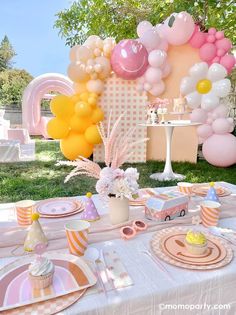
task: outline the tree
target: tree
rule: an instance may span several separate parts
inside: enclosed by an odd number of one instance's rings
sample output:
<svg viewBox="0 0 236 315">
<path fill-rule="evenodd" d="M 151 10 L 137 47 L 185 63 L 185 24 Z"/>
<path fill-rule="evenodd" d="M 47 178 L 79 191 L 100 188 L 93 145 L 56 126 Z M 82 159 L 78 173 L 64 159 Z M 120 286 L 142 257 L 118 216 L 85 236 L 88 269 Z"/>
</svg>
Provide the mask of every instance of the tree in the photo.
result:
<svg viewBox="0 0 236 315">
<path fill-rule="evenodd" d="M 12 65 L 12 58 L 17 55 L 16 54 L 6 34 L 0 44 L 0 71 L 4 71 L 6 69 L 10 69 Z"/>
<path fill-rule="evenodd" d="M 119 0 L 115 1 L 111 0 L 79 0 L 73 2 L 70 8 L 57 13 L 57 19 L 54 26 L 59 29 L 60 36 L 65 39 L 67 45 L 72 46 L 76 44 L 82 44 L 87 37 L 92 34 L 99 35 L 104 38 L 107 37 L 114 37 L 117 41 L 127 38 L 133 38 L 137 37 L 136 30 L 137 24 L 143 20 L 147 20 L 155 24 L 163 22 L 171 13 L 185 11 L 189 12 L 194 18 L 198 22 L 203 26 L 207 28 L 211 27 L 215 27 L 219 30 L 225 30 L 225 35 L 231 39 L 234 44 L 236 44 L 236 38 L 235 21 L 236 11 L 235 0 L 141 0 Z"/>
<path fill-rule="evenodd" d="M 20 107 L 23 92 L 26 87 L 33 78 L 29 73 L 24 70 L 14 69 L 7 69 L 7 70 L 0 72 L 0 105 L 5 105 L 16 104 Z"/>
</svg>

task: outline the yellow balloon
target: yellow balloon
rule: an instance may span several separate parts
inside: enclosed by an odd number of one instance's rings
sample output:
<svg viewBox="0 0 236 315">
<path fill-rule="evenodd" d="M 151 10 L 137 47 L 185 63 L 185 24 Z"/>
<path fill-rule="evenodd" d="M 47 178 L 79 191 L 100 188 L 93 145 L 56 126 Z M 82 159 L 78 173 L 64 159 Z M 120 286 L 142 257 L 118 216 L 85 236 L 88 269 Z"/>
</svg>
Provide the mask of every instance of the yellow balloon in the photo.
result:
<svg viewBox="0 0 236 315">
<path fill-rule="evenodd" d="M 74 104 L 78 102 L 79 100 L 80 102 L 80 94 L 75 94 L 70 97 L 70 98 Z"/>
<path fill-rule="evenodd" d="M 205 79 L 198 81 L 196 88 L 197 90 L 200 94 L 204 94 L 208 93 L 211 89 L 212 88 L 212 84 L 210 80 L 206 79 Z"/>
<path fill-rule="evenodd" d="M 74 104 L 70 97 L 65 95 L 57 95 L 52 99 L 50 103 L 50 107 L 51 111 L 55 116 L 63 119 L 67 117 L 71 117 L 74 113 Z"/>
<path fill-rule="evenodd" d="M 70 160 L 74 160 L 80 156 L 87 158 L 93 153 L 93 145 L 89 144 L 86 140 L 84 135 L 79 134 L 73 131 L 70 131 L 69 135 L 65 138 L 60 141 L 60 147 L 63 154 L 66 158 Z"/>
<path fill-rule="evenodd" d="M 93 144 L 98 144 L 102 142 L 102 140 L 100 134 L 96 125 L 91 125 L 91 126 L 87 128 L 84 135 L 85 135 L 85 139 L 86 139 L 88 143 Z"/>
<path fill-rule="evenodd" d="M 91 92 L 90 94 L 90 98 L 91 97 L 98 99 L 98 94 L 97 94 L 93 92 Z"/>
<path fill-rule="evenodd" d="M 100 107 L 98 107 L 94 109 L 92 113 L 91 119 L 93 123 L 96 123 L 104 119 L 104 114 Z"/>
<path fill-rule="evenodd" d="M 70 123 L 70 125 L 71 129 L 80 133 L 84 133 L 85 131 L 92 123 L 91 119 L 88 117 L 83 117 L 83 118 L 79 116 L 75 115 L 71 118 Z"/>
<path fill-rule="evenodd" d="M 61 139 L 65 138 L 68 134 L 70 129 L 69 128 L 69 124 L 61 119 L 55 117 L 50 120 L 47 125 L 47 131 L 48 135 L 54 139 Z"/>
<path fill-rule="evenodd" d="M 88 103 L 80 101 L 75 104 L 75 110 L 76 114 L 77 114 L 82 117 L 91 115 L 92 111 L 91 107 Z"/>
<path fill-rule="evenodd" d="M 97 98 L 90 96 L 88 99 L 88 104 L 91 105 L 92 108 L 96 107 L 97 102 Z"/>
<path fill-rule="evenodd" d="M 87 101 L 89 97 L 89 92 L 84 92 L 80 94 L 80 100 L 87 102 Z"/>
<path fill-rule="evenodd" d="M 73 87 L 76 93 L 80 93 L 87 92 L 87 90 L 86 83 L 81 82 L 79 83 L 73 83 Z"/>
</svg>

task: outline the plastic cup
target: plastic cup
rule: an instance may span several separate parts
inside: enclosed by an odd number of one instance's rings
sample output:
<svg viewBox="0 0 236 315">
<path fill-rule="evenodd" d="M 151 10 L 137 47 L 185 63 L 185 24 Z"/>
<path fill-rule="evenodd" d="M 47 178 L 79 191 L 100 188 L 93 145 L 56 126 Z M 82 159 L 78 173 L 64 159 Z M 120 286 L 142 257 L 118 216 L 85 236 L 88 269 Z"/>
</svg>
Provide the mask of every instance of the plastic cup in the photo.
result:
<svg viewBox="0 0 236 315">
<path fill-rule="evenodd" d="M 205 227 L 216 226 L 217 226 L 219 219 L 220 207 L 220 203 L 213 201 L 205 200 L 207 201 L 202 202 L 200 206 L 201 206 L 201 215 L 202 223 Z"/>
<path fill-rule="evenodd" d="M 18 202 L 17 203 L 16 201 L 15 206 L 17 217 L 17 221 L 19 225 L 24 226 L 31 225 L 32 223 L 32 215 L 34 211 L 35 203 L 35 201 L 29 200 L 23 200 Z"/>
<path fill-rule="evenodd" d="M 177 185 L 180 192 L 185 193 L 183 194 L 191 195 L 192 193 L 193 185 L 192 183 L 184 182 L 179 182 Z"/>
<path fill-rule="evenodd" d="M 87 249 L 88 243 L 88 234 L 90 226 L 90 222 L 83 220 L 75 220 L 73 221 L 67 222 L 65 225 L 65 229 L 70 253 L 74 255 L 81 256 L 83 256 L 86 249 Z"/>
</svg>

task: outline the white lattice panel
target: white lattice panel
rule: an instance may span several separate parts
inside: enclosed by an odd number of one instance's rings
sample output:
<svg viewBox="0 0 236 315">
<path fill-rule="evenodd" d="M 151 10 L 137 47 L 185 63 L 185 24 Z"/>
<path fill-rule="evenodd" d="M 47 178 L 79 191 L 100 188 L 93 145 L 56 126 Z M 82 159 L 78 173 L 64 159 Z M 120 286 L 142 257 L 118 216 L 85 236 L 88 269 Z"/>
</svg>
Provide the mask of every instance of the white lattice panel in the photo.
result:
<svg viewBox="0 0 236 315">
<path fill-rule="evenodd" d="M 135 126 L 137 127 L 135 135 L 133 140 L 138 140 L 147 137 L 147 128 L 139 126 L 137 125 L 145 121 L 146 117 L 147 96 L 139 94 L 136 89 L 136 85 L 135 81 L 130 81 L 119 78 L 112 74 L 112 77 L 107 80 L 103 94 L 100 98 L 99 105 L 103 110 L 105 114 L 105 118 L 104 122 L 105 125 L 111 109 L 112 111 L 112 123 L 126 110 L 126 114 L 122 120 L 121 130 L 125 132 L 131 127 Z M 146 143 L 143 143 L 136 145 L 133 151 L 134 153 L 127 162 L 146 162 Z M 101 162 L 99 161 L 104 161 L 104 151 L 102 145 L 96 145 L 94 151 L 94 161 Z"/>
</svg>

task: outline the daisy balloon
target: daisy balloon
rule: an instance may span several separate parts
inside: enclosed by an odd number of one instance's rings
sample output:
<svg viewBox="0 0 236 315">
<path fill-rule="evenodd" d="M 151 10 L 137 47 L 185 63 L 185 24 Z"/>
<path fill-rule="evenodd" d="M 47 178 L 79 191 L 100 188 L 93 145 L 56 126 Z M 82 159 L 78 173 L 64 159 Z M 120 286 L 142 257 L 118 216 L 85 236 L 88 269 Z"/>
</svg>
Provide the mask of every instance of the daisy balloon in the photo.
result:
<svg viewBox="0 0 236 315">
<path fill-rule="evenodd" d="M 199 62 L 189 69 L 189 76 L 185 77 L 181 80 L 180 86 L 180 90 L 181 94 L 185 96 L 189 107 L 193 109 L 198 108 L 200 105 L 203 110 L 209 111 L 215 108 L 219 105 L 219 100 L 221 97 L 225 97 L 229 94 L 231 86 L 230 80 L 225 78 L 227 75 L 227 71 L 221 64 L 213 63 L 209 68 L 207 63 L 203 62 Z"/>
</svg>

